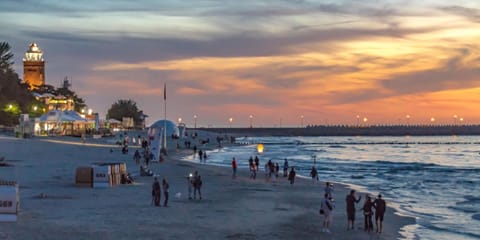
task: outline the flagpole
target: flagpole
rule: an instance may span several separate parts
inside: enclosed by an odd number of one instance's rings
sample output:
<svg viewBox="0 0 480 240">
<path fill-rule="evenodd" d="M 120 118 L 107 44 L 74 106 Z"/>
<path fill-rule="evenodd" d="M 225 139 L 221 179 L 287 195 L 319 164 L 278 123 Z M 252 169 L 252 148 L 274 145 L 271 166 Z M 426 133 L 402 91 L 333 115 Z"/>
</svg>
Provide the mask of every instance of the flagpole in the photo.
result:
<svg viewBox="0 0 480 240">
<path fill-rule="evenodd" d="M 164 154 L 167 155 L 167 151 L 166 136 L 166 109 L 167 105 L 166 98 L 166 83 L 164 83 L 164 132 L 163 137 L 164 135 L 163 144 Z"/>
</svg>

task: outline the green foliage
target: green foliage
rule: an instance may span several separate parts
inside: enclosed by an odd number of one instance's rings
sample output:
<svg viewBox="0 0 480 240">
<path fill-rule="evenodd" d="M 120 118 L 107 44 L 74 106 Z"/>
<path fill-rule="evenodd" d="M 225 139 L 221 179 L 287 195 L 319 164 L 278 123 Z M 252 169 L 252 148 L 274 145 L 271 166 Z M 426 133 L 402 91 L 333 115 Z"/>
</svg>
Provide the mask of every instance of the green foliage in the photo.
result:
<svg viewBox="0 0 480 240">
<path fill-rule="evenodd" d="M 33 110 L 33 106 L 37 106 L 37 110 L 43 108 L 44 106 L 41 102 L 37 101 L 29 90 L 27 84 L 22 83 L 17 74 L 14 72 L 12 67 L 13 61 L 11 61 L 13 55 L 10 51 L 10 47 L 8 43 L 2 42 L 0 44 L 0 125 L 12 126 L 17 124 L 19 119 L 19 114 L 24 113 L 31 113 Z"/>
<path fill-rule="evenodd" d="M 122 121 L 123 117 L 132 117 L 134 121 L 135 125 L 136 125 L 142 121 L 141 116 L 142 118 L 143 112 L 144 111 L 139 110 L 136 104 L 137 103 L 130 99 L 126 100 L 119 100 L 113 104 L 112 105 L 108 111 L 107 116 L 108 119 L 115 119 L 121 121 Z"/>
<path fill-rule="evenodd" d="M 12 67 L 13 63 L 12 59 L 13 57 L 13 53 L 10 52 L 11 48 L 9 44 L 5 42 L 0 42 L 0 70 L 2 73 L 6 73 L 8 71 L 12 71 Z"/>
</svg>

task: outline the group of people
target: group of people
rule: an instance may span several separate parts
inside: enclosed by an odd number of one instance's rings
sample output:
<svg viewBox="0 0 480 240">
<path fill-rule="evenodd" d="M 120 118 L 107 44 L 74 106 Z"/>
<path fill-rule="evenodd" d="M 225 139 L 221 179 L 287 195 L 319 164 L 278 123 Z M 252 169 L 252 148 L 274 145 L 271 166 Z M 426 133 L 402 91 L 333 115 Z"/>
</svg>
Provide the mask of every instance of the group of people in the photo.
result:
<svg viewBox="0 0 480 240">
<path fill-rule="evenodd" d="M 187 178 L 188 190 L 188 194 L 190 201 L 192 198 L 192 189 L 193 191 L 193 199 L 196 199 L 197 194 L 197 192 L 200 200 L 202 199 L 201 189 L 202 185 L 202 181 L 201 177 L 196 170 L 194 174 L 190 174 L 185 178 Z"/>
<path fill-rule="evenodd" d="M 377 233 L 381 233 L 382 231 L 384 215 L 386 210 L 386 202 L 379 193 L 377 197 L 373 202 L 370 195 L 366 194 L 365 202 L 361 210 L 363 211 L 364 219 L 364 230 L 368 232 L 373 232 L 373 225 L 372 218 L 375 213 L 375 217 L 376 231 Z M 347 213 L 348 223 L 347 230 L 354 229 L 355 213 L 355 204 L 361 201 L 361 195 L 357 200 L 355 197 L 355 190 L 351 190 L 350 194 L 346 197 L 347 207 Z"/>
<path fill-rule="evenodd" d="M 275 163 L 270 160 L 264 164 L 264 169 L 265 175 L 265 179 L 267 182 L 271 180 L 275 181 L 279 176 L 280 167 L 278 163 Z M 259 169 L 260 161 L 257 155 L 253 159 L 252 155 L 248 160 L 249 162 L 250 178 L 255 180 Z M 289 184 L 294 184 L 295 180 L 296 174 L 294 167 L 291 167 L 290 173 L 287 168 L 289 168 L 287 158 L 284 161 L 283 177 L 288 177 Z M 232 179 L 236 179 L 238 164 L 234 156 L 231 163 L 232 169 Z"/>
<path fill-rule="evenodd" d="M 375 213 L 375 217 L 376 233 L 382 233 L 384 215 L 386 210 L 386 203 L 381 194 L 378 194 L 377 198 L 373 202 L 370 195 L 366 194 L 365 200 L 361 210 L 363 212 L 364 220 L 364 230 L 368 232 L 373 232 L 374 228 L 372 218 Z M 328 182 L 327 181 L 325 189 L 324 197 L 321 202 L 320 212 L 324 217 L 322 232 L 330 233 L 330 226 L 332 221 L 333 211 L 335 207 L 335 202 L 333 198 L 333 185 Z M 355 224 L 355 217 L 356 209 L 355 205 L 361 201 L 361 195 L 357 199 L 355 196 L 355 190 L 352 189 L 346 197 L 347 226 L 347 230 L 354 230 Z"/>
<path fill-rule="evenodd" d="M 155 177 L 152 186 L 152 205 L 159 207 L 161 206 L 161 193 L 163 189 L 164 201 L 164 207 L 168 207 L 169 193 L 169 184 L 166 179 L 165 176 L 162 180 L 162 184 L 160 186 L 160 182 L 159 182 L 157 177 Z"/>
</svg>

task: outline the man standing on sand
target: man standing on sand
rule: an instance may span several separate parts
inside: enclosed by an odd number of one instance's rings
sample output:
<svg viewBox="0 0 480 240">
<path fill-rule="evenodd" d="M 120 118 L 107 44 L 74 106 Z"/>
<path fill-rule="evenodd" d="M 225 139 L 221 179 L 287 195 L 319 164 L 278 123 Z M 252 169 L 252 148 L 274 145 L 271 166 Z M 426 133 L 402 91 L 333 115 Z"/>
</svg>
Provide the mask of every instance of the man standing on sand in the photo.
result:
<svg viewBox="0 0 480 240">
<path fill-rule="evenodd" d="M 288 176 L 288 180 L 289 180 L 291 185 L 293 185 L 295 180 L 296 173 L 293 166 L 292 168 L 291 166 L 291 170 Z"/>
<path fill-rule="evenodd" d="M 332 220 L 333 214 L 333 210 L 335 206 L 334 203 L 333 199 L 331 198 L 326 194 L 325 194 L 323 200 L 322 198 L 321 208 L 323 211 L 324 218 L 322 232 L 329 233 L 330 233 L 330 228 L 329 230 Z"/>
<path fill-rule="evenodd" d="M 152 186 L 152 199 L 155 205 L 155 206 L 159 207 L 160 206 L 161 190 L 160 185 L 156 176 L 154 179 L 154 182 Z"/>
<path fill-rule="evenodd" d="M 165 199 L 164 201 L 164 205 L 166 208 L 168 204 L 169 194 L 169 186 L 168 181 L 167 183 L 165 176 L 162 181 L 162 185 Z"/>
<path fill-rule="evenodd" d="M 360 202 L 361 198 L 361 196 L 360 195 L 358 199 L 355 198 L 355 190 L 351 189 L 349 196 L 348 194 L 346 198 L 347 220 L 348 220 L 347 226 L 347 230 L 349 230 L 351 227 L 352 231 L 354 229 L 355 213 L 355 203 L 356 203 Z"/>
<path fill-rule="evenodd" d="M 194 199 L 196 199 L 196 194 L 198 190 L 199 197 L 200 201 L 202 198 L 201 192 L 202 182 L 201 177 L 202 176 L 198 175 L 197 171 L 195 171 L 194 180 Z"/>
<path fill-rule="evenodd" d="M 283 167 L 283 177 L 287 177 L 288 170 L 289 166 L 288 161 L 285 157 Z"/>
<path fill-rule="evenodd" d="M 384 199 L 383 201 L 381 194 L 379 194 L 377 199 L 373 202 L 373 205 L 376 210 L 375 211 L 375 218 L 377 229 L 377 233 L 381 233 L 382 231 L 384 215 L 386 210 L 386 203 Z"/>
<path fill-rule="evenodd" d="M 236 178 L 236 174 L 237 166 L 236 159 L 233 157 L 231 165 L 232 165 L 232 179 L 235 179 Z"/>
</svg>

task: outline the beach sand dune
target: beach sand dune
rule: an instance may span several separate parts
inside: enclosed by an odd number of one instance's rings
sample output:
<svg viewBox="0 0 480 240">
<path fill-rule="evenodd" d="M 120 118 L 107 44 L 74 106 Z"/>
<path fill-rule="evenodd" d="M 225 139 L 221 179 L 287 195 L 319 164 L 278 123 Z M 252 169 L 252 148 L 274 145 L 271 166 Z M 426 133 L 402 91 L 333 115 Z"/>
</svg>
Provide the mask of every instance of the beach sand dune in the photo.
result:
<svg viewBox="0 0 480 240">
<path fill-rule="evenodd" d="M 192 153 L 192 150 L 170 150 L 165 162 L 151 164 L 151 168 L 158 176 L 160 180 L 165 176 L 170 184 L 170 196 L 169 207 L 152 207 L 151 191 L 152 177 L 136 177 L 136 183 L 132 185 L 123 185 L 102 189 L 82 188 L 74 185 L 75 168 L 81 166 L 88 166 L 94 162 L 127 162 L 127 171 L 138 175 L 139 168 L 132 159 L 133 150 L 127 155 L 121 154 L 119 147 L 106 143 L 98 144 L 66 144 L 70 142 L 81 142 L 78 138 L 57 138 L 52 141 L 48 138 L 16 139 L 2 137 L 0 141 L 0 152 L 13 167 L 0 168 L 0 180 L 13 180 L 18 182 L 20 187 L 21 209 L 18 222 L 10 223 L 0 223 L 0 239 L 195 239 L 398 239 L 401 226 L 414 223 L 413 219 L 394 215 L 391 208 L 387 213 L 384 231 L 381 235 L 366 233 L 362 230 L 346 231 L 345 197 L 348 190 L 343 186 L 337 184 L 334 194 L 337 206 L 334 215 L 332 234 L 321 233 L 323 217 L 318 212 L 323 191 L 323 183 L 313 185 L 309 180 L 298 180 L 293 187 L 282 177 L 275 183 L 264 181 L 262 173 L 257 180 L 248 179 L 248 172 L 242 170 L 237 173 L 238 177 L 232 181 L 230 168 L 204 165 L 179 160 L 181 156 Z M 197 171 L 203 178 L 202 200 L 189 200 L 186 175 Z M 360 229 L 364 224 L 358 211 L 356 226 Z"/>
</svg>

